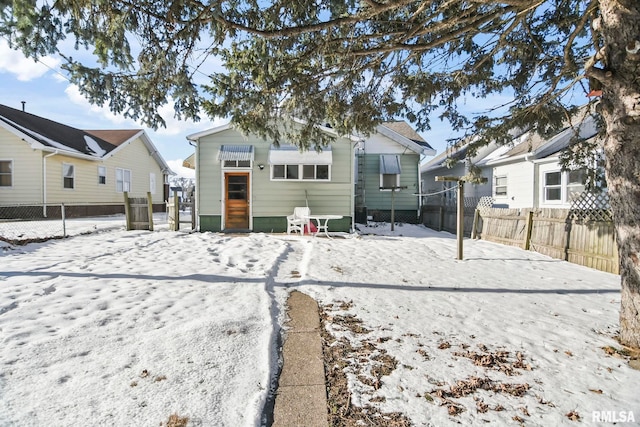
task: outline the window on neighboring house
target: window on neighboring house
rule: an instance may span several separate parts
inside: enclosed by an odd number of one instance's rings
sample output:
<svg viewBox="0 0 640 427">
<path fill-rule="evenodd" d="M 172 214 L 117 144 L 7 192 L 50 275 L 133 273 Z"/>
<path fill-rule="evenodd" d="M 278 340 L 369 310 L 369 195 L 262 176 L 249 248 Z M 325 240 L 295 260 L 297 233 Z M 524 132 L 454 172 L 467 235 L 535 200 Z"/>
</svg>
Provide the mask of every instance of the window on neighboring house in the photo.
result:
<svg viewBox="0 0 640 427">
<path fill-rule="evenodd" d="M 545 202 L 556 203 L 569 203 L 574 195 L 584 192 L 587 175 L 584 170 L 575 170 L 573 171 L 552 171 L 544 173 L 544 181 L 543 196 Z"/>
<path fill-rule="evenodd" d="M 585 189 L 586 180 L 587 176 L 586 171 L 582 170 L 574 170 L 566 173 L 567 177 L 567 201 L 571 201 L 573 196 L 582 193 Z"/>
<path fill-rule="evenodd" d="M 507 196 L 507 176 L 505 175 L 501 175 L 503 176 L 498 176 L 494 177 L 494 195 L 497 196 Z"/>
<path fill-rule="evenodd" d="M 63 163 L 63 188 L 68 189 L 74 189 L 75 185 L 75 169 L 73 164 Z"/>
<path fill-rule="evenodd" d="M 131 188 L 131 171 L 127 169 L 116 168 L 116 192 L 129 192 Z"/>
<path fill-rule="evenodd" d="M 156 177 L 155 173 L 150 173 L 149 179 L 150 187 L 150 193 L 152 194 L 156 194 Z"/>
<path fill-rule="evenodd" d="M 380 177 L 380 187 L 389 190 L 394 187 L 399 187 L 400 185 L 400 174 L 381 174 Z"/>
<path fill-rule="evenodd" d="M 0 187 L 12 187 L 12 160 L 0 160 Z"/>
<path fill-rule="evenodd" d="M 104 185 L 105 183 L 106 185 L 106 167 L 104 166 L 98 166 L 98 184 Z"/>
<path fill-rule="evenodd" d="M 330 180 L 330 165 L 316 164 L 290 164 L 286 165 L 280 164 L 273 164 L 271 167 L 271 180 L 305 180 L 326 181 Z"/>
</svg>

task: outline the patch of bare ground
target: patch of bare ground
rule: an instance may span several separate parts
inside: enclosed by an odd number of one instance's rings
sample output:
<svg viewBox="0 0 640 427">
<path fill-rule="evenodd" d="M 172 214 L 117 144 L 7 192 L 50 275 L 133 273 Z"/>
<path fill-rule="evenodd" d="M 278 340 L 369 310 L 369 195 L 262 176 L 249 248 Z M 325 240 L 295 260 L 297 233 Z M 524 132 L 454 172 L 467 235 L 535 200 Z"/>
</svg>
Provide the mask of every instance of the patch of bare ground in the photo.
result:
<svg viewBox="0 0 640 427">
<path fill-rule="evenodd" d="M 385 401 L 384 397 L 375 394 L 382 386 L 386 377 L 398 367 L 398 361 L 380 345 L 392 339 L 388 337 L 367 338 L 372 331 L 363 325 L 363 321 L 351 314 L 338 313 L 351 309 L 354 304 L 350 301 L 322 306 L 320 310 L 329 417 L 329 426 L 411 426 L 411 421 L 402 412 L 383 413 L 374 405 Z M 514 352 L 503 349 L 493 350 L 480 343 L 473 350 L 471 345 L 465 343 L 453 344 L 442 339 L 430 349 L 418 342 L 418 353 L 427 361 L 433 360 L 427 350 L 433 355 L 439 350 L 461 363 L 467 360 L 481 369 L 478 374 L 461 379 L 430 381 L 436 388 L 417 395 L 424 397 L 424 401 L 442 406 L 454 421 L 463 412 L 475 409 L 476 413 L 504 412 L 504 416 L 522 425 L 530 415 L 530 407 L 525 402 L 554 407 L 555 405 L 534 393 L 527 381 L 515 382 L 497 379 L 496 375 L 506 378 L 518 376 L 534 369 L 522 352 Z M 347 377 L 347 372 L 370 391 L 369 403 L 361 407 L 352 403 Z M 508 409 L 500 403 L 501 399 L 493 399 L 504 395 L 511 403 Z M 418 338 L 417 335 L 406 334 L 402 336 Z M 403 364 L 404 369 L 415 369 Z M 470 408 L 468 396 L 473 399 Z M 567 415 L 571 420 L 577 417 Z"/>
<path fill-rule="evenodd" d="M 385 341 L 380 339 L 376 342 L 366 341 L 355 347 L 349 340 L 343 337 L 337 339 L 328 332 L 327 323 L 344 330 L 348 330 L 355 334 L 368 334 L 370 331 L 362 326 L 362 321 L 351 315 L 331 315 L 332 309 L 346 309 L 351 305 L 343 303 L 336 307 L 329 305 L 320 308 L 321 326 L 325 372 L 327 385 L 328 418 L 330 427 L 373 426 L 398 427 L 412 426 L 410 420 L 401 413 L 383 413 L 378 409 L 370 405 L 357 406 L 352 403 L 345 370 L 350 369 L 360 381 L 375 390 L 379 389 L 383 381 L 383 377 L 390 374 L 397 367 L 397 361 L 383 349 L 379 349 L 376 344 Z M 384 397 L 372 397 L 371 402 L 379 402 L 384 401 Z"/>
</svg>

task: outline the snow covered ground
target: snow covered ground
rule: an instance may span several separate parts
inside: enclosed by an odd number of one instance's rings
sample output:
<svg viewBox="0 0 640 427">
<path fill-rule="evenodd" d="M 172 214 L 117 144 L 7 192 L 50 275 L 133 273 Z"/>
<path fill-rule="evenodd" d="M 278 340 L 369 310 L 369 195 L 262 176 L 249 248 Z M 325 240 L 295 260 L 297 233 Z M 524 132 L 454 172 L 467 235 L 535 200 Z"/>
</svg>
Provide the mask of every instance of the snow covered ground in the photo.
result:
<svg viewBox="0 0 640 427">
<path fill-rule="evenodd" d="M 161 225 L 154 231 L 124 231 L 123 226 L 65 239 L 19 246 L 0 245 L 0 426 L 166 425 L 170 416 L 187 417 L 192 426 L 259 426 L 277 363 L 276 339 L 285 320 L 284 306 L 288 293 L 295 288 L 317 299 L 328 319 L 332 335 L 369 356 L 353 359 L 346 368 L 355 405 L 371 405 L 385 412 L 400 412 L 418 426 L 477 425 L 576 425 L 603 425 L 597 420 L 640 421 L 640 372 L 629 367 L 615 339 L 620 299 L 619 277 L 514 248 L 481 241 L 465 240 L 465 260 L 456 261 L 456 237 L 417 226 L 401 225 L 393 232 L 386 226 L 361 227 L 361 235 L 333 239 L 261 234 L 235 235 L 171 232 Z M 381 376 L 380 360 L 391 366 Z"/>
</svg>

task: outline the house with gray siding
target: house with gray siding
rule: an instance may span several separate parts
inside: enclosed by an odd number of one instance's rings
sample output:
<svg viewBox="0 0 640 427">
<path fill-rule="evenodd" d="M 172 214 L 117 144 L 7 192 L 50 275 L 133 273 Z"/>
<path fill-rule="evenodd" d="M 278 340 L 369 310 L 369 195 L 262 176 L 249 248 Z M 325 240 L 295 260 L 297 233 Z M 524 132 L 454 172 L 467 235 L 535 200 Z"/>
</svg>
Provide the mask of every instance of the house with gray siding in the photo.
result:
<svg viewBox="0 0 640 427">
<path fill-rule="evenodd" d="M 359 139 L 339 136 L 331 128 L 320 128 L 335 137 L 334 142 L 320 152 L 312 151 L 301 152 L 296 145 L 283 143 L 278 146 L 254 135 L 245 135 L 228 124 L 190 135 L 186 138 L 195 144 L 195 152 L 189 163 L 196 171 L 196 207 L 197 225 L 200 231 L 224 231 L 285 232 L 287 228 L 286 216 L 292 214 L 295 207 L 309 206 L 312 215 L 339 215 L 342 219 L 332 219 L 329 224 L 330 231 L 349 231 L 353 229 L 354 195 L 354 148 Z"/>
</svg>

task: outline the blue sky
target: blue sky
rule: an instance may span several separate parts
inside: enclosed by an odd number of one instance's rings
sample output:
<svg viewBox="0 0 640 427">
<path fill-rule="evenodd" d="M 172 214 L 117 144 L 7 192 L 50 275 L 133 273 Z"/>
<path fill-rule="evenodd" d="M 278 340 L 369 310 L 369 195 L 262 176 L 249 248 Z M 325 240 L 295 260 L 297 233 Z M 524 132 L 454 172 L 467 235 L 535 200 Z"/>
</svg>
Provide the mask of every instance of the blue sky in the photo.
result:
<svg viewBox="0 0 640 427">
<path fill-rule="evenodd" d="M 197 123 L 189 121 L 179 121 L 173 118 L 173 106 L 168 105 L 160 112 L 167 123 L 167 128 L 155 131 L 123 117 L 114 115 L 108 109 L 92 105 L 79 93 L 78 89 L 67 80 L 59 66 L 61 61 L 53 57 L 46 57 L 37 62 L 24 56 L 21 52 L 10 49 L 5 39 L 0 39 L 0 103 L 16 109 L 22 109 L 22 101 L 26 101 L 25 110 L 30 113 L 81 129 L 124 129 L 141 128 L 145 130 L 171 168 L 181 176 L 193 177 L 193 171 L 182 168 L 182 160 L 192 154 L 194 149 L 186 139 L 187 135 L 205 130 L 226 123 L 224 119 L 211 120 L 206 118 Z M 435 118 L 432 124 L 432 130 L 421 134 L 439 154 L 446 148 L 446 139 L 451 137 L 450 127 Z"/>
</svg>

